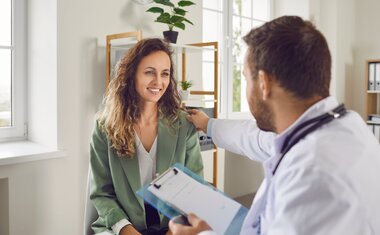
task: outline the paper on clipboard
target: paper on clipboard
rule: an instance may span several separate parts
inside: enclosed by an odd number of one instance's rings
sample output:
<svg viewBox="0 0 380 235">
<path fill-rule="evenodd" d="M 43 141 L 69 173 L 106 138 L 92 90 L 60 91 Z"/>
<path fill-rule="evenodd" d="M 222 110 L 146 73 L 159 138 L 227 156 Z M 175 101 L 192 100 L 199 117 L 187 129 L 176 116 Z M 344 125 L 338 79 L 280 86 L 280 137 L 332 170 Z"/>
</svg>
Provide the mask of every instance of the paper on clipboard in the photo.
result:
<svg viewBox="0 0 380 235">
<path fill-rule="evenodd" d="M 198 182 L 180 170 L 174 167 L 152 183 L 148 188 L 149 191 L 162 200 L 170 204 L 175 208 L 185 214 L 191 212 L 203 219 L 210 225 L 213 230 L 219 234 L 224 234 L 228 228 L 241 206 L 240 204 L 217 191 L 212 188 Z"/>
</svg>

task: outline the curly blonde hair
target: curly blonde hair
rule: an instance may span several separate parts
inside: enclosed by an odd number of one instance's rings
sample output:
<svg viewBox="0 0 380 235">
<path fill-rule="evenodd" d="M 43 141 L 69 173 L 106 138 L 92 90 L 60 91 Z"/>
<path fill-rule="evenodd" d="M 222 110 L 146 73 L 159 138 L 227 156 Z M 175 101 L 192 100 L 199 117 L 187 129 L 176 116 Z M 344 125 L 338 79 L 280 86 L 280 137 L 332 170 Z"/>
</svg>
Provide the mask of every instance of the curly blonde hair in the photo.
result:
<svg viewBox="0 0 380 235">
<path fill-rule="evenodd" d="M 135 152 L 135 132 L 133 126 L 140 117 L 140 112 L 138 104 L 139 96 L 135 88 L 137 68 L 142 59 L 152 53 L 158 51 L 163 51 L 169 56 L 171 65 L 170 70 L 170 82 L 164 94 L 157 103 L 159 116 L 163 117 L 167 120 L 169 125 L 172 125 L 178 118 L 181 103 L 177 88 L 177 82 L 174 76 L 174 68 L 172 58 L 172 52 L 169 44 L 161 39 L 155 38 L 140 40 L 134 47 L 130 49 L 117 65 L 115 75 L 109 84 L 107 93 L 103 101 L 103 108 L 98 112 L 97 117 L 100 124 L 101 128 L 106 134 L 116 152 L 119 157 L 127 157 L 131 158 Z"/>
</svg>

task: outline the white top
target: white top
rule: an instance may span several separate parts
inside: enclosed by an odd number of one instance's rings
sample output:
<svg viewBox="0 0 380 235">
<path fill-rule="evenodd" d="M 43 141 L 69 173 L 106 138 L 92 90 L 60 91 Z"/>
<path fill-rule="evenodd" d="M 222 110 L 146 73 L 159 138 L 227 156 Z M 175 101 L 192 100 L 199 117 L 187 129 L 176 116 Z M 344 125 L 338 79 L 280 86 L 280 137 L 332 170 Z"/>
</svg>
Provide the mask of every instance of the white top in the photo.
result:
<svg viewBox="0 0 380 235">
<path fill-rule="evenodd" d="M 136 135 L 136 139 L 137 153 L 139 165 L 140 177 L 141 186 L 143 186 L 150 183 L 155 177 L 156 171 L 156 164 L 157 142 L 157 135 L 152 146 L 149 152 L 145 149 L 137 134 Z"/>
<path fill-rule="evenodd" d="M 157 135 L 152 146 L 149 152 L 145 149 L 142 143 L 137 134 L 136 135 L 136 140 L 135 138 L 137 149 L 136 148 L 139 165 L 140 178 L 141 186 L 143 186 L 150 183 L 155 177 L 156 171 L 156 166 L 157 144 Z M 122 219 L 114 225 L 113 224 L 112 229 L 115 234 L 119 234 L 121 229 L 125 226 L 131 224 L 127 219 Z"/>
<path fill-rule="evenodd" d="M 285 234 L 289 235 L 298 234 L 336 234 L 355 235 L 380 234 L 380 169 L 380 146 L 377 140 L 357 113 L 350 111 L 343 117 L 332 121 L 309 134 L 291 149 L 286 155 L 279 166 L 274 176 L 272 172 L 280 157 L 280 151 L 284 140 L 294 128 L 305 121 L 334 109 L 338 104 L 337 100 L 331 96 L 312 106 L 294 123 L 286 130 L 278 136 L 272 133 L 260 131 L 257 127 L 255 121 L 210 120 L 210 133 L 215 143 L 220 147 L 236 153 L 245 155 L 254 160 L 263 162 L 265 178 L 255 198 L 242 227 L 241 234 Z M 200 234 L 215 234 L 211 230 Z"/>
</svg>

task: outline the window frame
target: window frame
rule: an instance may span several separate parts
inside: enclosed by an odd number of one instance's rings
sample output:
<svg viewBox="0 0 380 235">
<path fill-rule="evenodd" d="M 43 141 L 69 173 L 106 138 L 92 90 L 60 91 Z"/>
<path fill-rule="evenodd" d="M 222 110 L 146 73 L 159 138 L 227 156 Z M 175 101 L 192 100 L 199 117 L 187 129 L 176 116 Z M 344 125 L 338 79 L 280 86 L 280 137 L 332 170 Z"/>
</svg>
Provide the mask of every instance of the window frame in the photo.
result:
<svg viewBox="0 0 380 235">
<path fill-rule="evenodd" d="M 252 118 L 252 114 L 248 111 L 242 112 L 243 111 L 235 112 L 233 110 L 233 66 L 236 64 L 233 60 L 233 19 L 234 15 L 233 10 L 233 1 L 223 0 L 222 10 L 216 10 L 203 7 L 202 6 L 202 10 L 206 9 L 210 11 L 217 11 L 222 14 L 223 22 L 222 26 L 223 48 L 220 47 L 222 54 L 223 60 L 223 64 L 227 66 L 221 66 L 222 71 L 220 71 L 220 90 L 219 95 L 220 105 L 220 109 L 219 109 L 223 116 L 230 119 L 245 119 Z M 269 0 L 269 21 L 273 16 L 273 0 Z M 256 19 L 259 21 L 264 21 L 261 19 Z M 245 92 L 243 89 L 244 94 L 241 97 L 245 96 Z"/>
<path fill-rule="evenodd" d="M 12 19 L 11 34 L 12 39 L 11 42 L 11 67 L 11 111 L 12 125 L 9 127 L 4 127 L 0 128 L 0 142 L 4 142 L 21 140 L 25 140 L 27 137 L 26 111 L 27 107 L 26 99 L 27 67 L 27 45 L 26 47 L 27 39 L 27 0 L 11 0 L 11 21 Z"/>
</svg>

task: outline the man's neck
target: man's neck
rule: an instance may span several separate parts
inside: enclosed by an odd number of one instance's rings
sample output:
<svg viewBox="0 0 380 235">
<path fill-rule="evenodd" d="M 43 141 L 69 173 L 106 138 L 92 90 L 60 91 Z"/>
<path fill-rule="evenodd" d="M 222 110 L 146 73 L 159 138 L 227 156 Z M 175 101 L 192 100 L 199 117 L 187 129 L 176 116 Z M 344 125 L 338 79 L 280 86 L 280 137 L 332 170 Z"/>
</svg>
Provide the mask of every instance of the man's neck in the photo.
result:
<svg viewBox="0 0 380 235">
<path fill-rule="evenodd" d="M 301 100 L 293 98 L 282 99 L 275 108 L 275 116 L 276 130 L 277 134 L 279 134 L 286 130 L 289 126 L 290 126 L 307 110 L 313 105 L 323 99 L 323 98 L 319 96 L 315 96 L 313 97 L 305 100 Z"/>
</svg>

